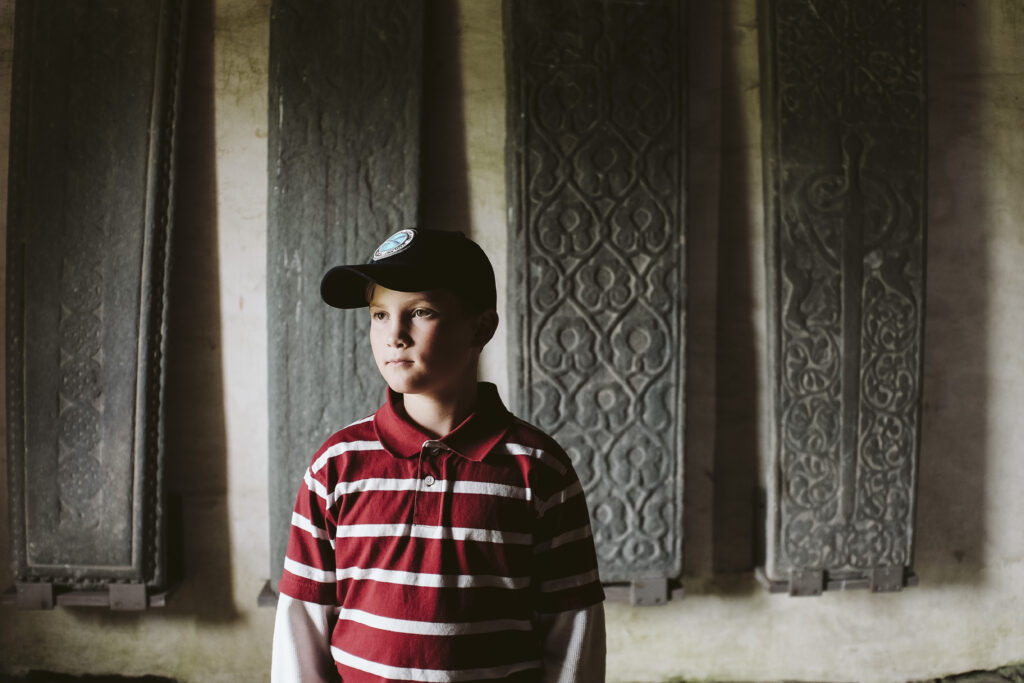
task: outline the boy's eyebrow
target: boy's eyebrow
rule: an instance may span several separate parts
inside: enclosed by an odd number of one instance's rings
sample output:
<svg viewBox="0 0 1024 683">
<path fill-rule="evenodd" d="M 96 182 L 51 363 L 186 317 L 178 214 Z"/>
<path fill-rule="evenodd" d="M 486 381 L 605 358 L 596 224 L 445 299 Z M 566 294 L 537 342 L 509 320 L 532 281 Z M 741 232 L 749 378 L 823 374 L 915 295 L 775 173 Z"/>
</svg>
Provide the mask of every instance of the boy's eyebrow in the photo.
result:
<svg viewBox="0 0 1024 683">
<path fill-rule="evenodd" d="M 434 308 L 439 306 L 438 302 L 432 299 L 427 294 L 413 299 L 403 302 L 402 306 L 407 307 L 413 307 L 426 306 Z M 386 308 L 385 304 L 378 303 L 373 300 L 367 303 L 369 307 Z"/>
</svg>

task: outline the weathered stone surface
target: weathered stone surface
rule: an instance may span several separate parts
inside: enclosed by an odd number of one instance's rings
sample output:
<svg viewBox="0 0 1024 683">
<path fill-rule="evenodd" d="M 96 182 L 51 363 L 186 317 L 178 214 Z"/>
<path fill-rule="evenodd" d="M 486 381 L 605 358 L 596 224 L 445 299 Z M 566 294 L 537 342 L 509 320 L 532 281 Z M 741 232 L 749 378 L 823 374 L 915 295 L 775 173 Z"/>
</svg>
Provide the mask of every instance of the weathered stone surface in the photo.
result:
<svg viewBox="0 0 1024 683">
<path fill-rule="evenodd" d="M 154 3 L 114 0 L 98 3 L 19 2 L 17 12 L 12 128 L 7 298 L 7 386 L 9 487 L 15 580 L 86 588 L 121 581 L 160 587 L 165 581 L 162 406 L 168 262 L 171 227 L 172 154 L 182 22 L 182 3 L 176 0 Z"/>
<path fill-rule="evenodd" d="M 331 309 L 319 299 L 320 276 L 333 264 L 365 261 L 380 241 L 396 229 L 412 225 L 416 219 L 419 175 L 422 36 L 422 2 L 403 0 L 355 0 L 343 2 L 275 2 L 272 9 L 270 50 L 268 272 L 271 576 L 274 587 L 280 576 L 296 492 L 313 453 L 332 432 L 374 411 L 382 403 L 384 386 L 370 354 L 367 339 L 368 315 Z"/>
<path fill-rule="evenodd" d="M 767 579 L 788 584 L 793 576 L 822 571 L 825 588 L 868 584 L 876 590 L 890 590 L 897 571 L 910 577 L 920 409 L 924 302 L 925 162 L 924 2 L 841 1 L 824 4 L 803 0 L 767 0 L 762 6 L 766 229 L 769 304 L 770 450 L 774 465 L 769 475 Z"/>
<path fill-rule="evenodd" d="M 517 413 L 551 433 L 569 452 L 588 496 L 603 581 L 624 581 L 678 575 L 682 561 L 684 249 L 684 4 L 676 2 L 529 1 L 506 2 L 509 88 L 510 298 L 513 403 Z"/>
</svg>

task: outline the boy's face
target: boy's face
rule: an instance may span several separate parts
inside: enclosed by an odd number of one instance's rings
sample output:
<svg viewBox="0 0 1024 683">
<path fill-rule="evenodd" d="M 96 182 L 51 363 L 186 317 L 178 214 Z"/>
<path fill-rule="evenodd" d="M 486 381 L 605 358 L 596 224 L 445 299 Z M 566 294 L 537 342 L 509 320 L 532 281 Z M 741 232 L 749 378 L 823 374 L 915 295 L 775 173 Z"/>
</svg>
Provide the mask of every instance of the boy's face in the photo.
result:
<svg viewBox="0 0 1024 683">
<path fill-rule="evenodd" d="M 491 334 L 480 334 L 487 314 L 469 315 L 456 296 L 447 290 L 434 290 L 423 292 L 402 292 L 375 285 L 370 289 L 369 308 L 371 319 L 370 338 L 373 355 L 379 370 L 391 389 L 402 394 L 432 394 L 439 397 L 475 381 L 477 358 L 482 347 Z"/>
</svg>

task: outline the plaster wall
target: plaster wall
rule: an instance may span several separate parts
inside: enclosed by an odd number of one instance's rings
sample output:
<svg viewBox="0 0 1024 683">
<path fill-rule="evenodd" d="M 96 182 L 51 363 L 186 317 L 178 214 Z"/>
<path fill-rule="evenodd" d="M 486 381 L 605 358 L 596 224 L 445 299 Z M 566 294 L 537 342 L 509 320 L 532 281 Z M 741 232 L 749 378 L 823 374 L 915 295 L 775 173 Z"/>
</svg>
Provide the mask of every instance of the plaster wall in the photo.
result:
<svg viewBox="0 0 1024 683">
<path fill-rule="evenodd" d="M 721 3 L 690 2 L 690 124 L 685 596 L 657 609 L 608 604 L 609 682 L 692 680 L 902 681 L 1024 661 L 1024 422 L 1019 418 L 1024 391 L 1024 149 L 1024 8 L 1018 0 L 929 2 L 930 163 L 925 387 L 915 564 L 921 585 L 898 594 L 834 593 L 806 600 L 768 594 L 752 579 L 754 496 L 761 460 L 764 324 L 763 234 L 756 15 L 754 0 Z M 156 674 L 190 682 L 266 680 L 273 612 L 255 605 L 268 565 L 265 271 L 268 0 L 194 2 L 190 96 L 181 125 L 180 192 L 168 406 L 169 486 L 183 502 L 185 578 L 167 607 L 139 615 L 66 608 L 40 614 L 0 606 L 0 674 L 42 669 L 72 673 Z M 505 102 L 500 3 L 495 0 L 463 0 L 451 6 L 458 78 L 448 106 L 464 121 L 465 216 L 494 261 L 500 292 L 506 281 Z M 13 0 L 0 0 L 0 188 L 6 185 Z M 499 335 L 483 360 L 483 374 L 507 394 L 506 341 Z M 10 585 L 6 505 L 0 512 L 0 586 Z M 6 219 L 6 191 L 0 192 L 0 223 Z M 0 465 L 0 490 L 6 491 L 6 469 Z M 441 201 L 436 212 L 460 215 Z"/>
</svg>

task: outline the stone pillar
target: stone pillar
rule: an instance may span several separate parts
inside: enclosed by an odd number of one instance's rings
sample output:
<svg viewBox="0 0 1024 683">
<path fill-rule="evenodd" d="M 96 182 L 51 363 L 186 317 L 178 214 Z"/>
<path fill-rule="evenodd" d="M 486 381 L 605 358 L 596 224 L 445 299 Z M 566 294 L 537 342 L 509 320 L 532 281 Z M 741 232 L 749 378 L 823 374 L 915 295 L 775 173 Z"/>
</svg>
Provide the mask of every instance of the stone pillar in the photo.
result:
<svg viewBox="0 0 1024 683">
<path fill-rule="evenodd" d="M 875 590 L 898 590 L 912 580 L 913 519 L 919 438 L 924 301 L 926 124 L 924 2 L 765 0 L 761 6 L 767 270 L 768 274 L 769 406 L 768 539 L 764 577 L 773 589 L 813 595 L 827 588 L 870 587 Z"/>
<path fill-rule="evenodd" d="M 282 569 L 292 511 L 299 484 L 315 450 L 336 430 L 373 412 L 384 400 L 384 387 L 368 347 L 368 314 L 331 309 L 319 299 L 320 278 L 332 264 L 365 261 L 385 236 L 416 221 L 419 178 L 423 3 L 418 0 L 347 0 L 343 2 L 273 2 L 270 44 L 268 274 L 271 583 L 275 588 Z"/>
<path fill-rule="evenodd" d="M 163 478 L 163 397 L 168 263 L 172 218 L 173 148 L 183 21 L 181 0 L 157 2 L 52 3 L 21 0 L 17 6 L 12 117 L 7 299 L 7 405 L 9 480 L 14 570 L 19 605 L 35 608 L 83 602 L 125 609 L 144 608 L 166 584 Z"/>
<path fill-rule="evenodd" d="M 506 3 L 506 39 L 508 47 L 510 225 L 509 230 L 509 307 L 514 410 L 553 435 L 568 450 L 588 496 L 603 582 L 632 582 L 634 603 L 665 602 L 667 579 L 678 577 L 682 564 L 682 521 L 684 348 L 685 130 L 684 3 L 672 1 L 624 2 L 522 0 Z"/>
</svg>

